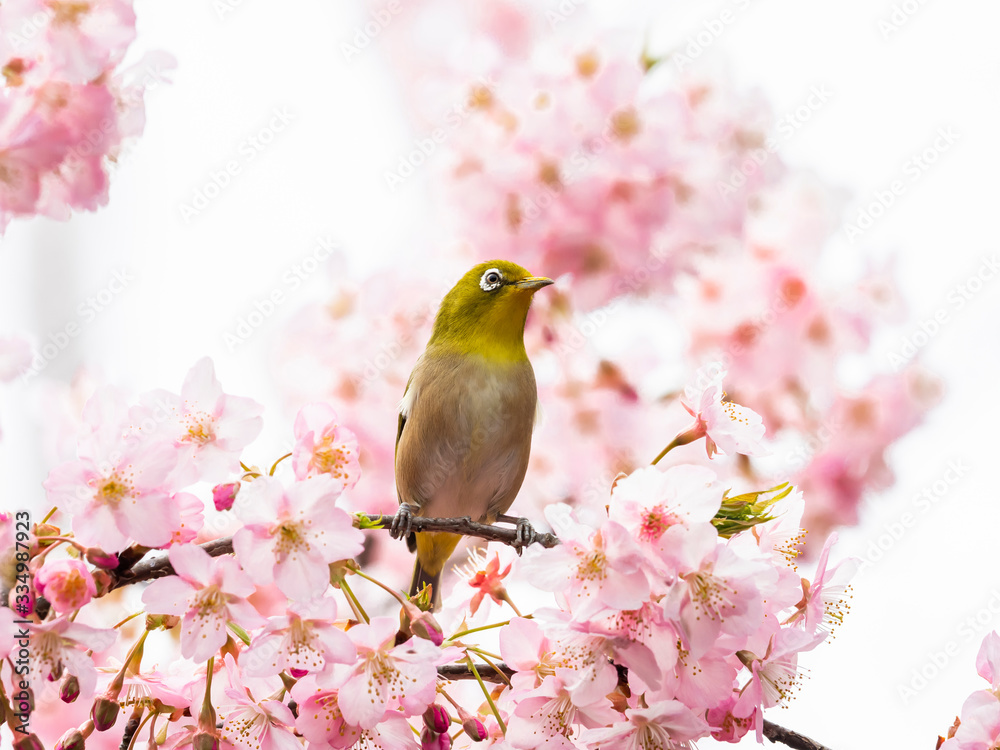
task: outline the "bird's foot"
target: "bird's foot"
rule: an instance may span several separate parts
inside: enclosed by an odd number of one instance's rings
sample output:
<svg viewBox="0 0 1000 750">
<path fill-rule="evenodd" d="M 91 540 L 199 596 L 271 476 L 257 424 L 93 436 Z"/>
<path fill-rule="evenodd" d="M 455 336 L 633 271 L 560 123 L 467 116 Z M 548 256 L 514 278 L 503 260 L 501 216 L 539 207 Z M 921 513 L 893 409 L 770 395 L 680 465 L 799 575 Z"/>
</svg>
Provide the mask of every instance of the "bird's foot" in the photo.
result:
<svg viewBox="0 0 1000 750">
<path fill-rule="evenodd" d="M 496 520 L 515 525 L 515 540 L 513 544 L 519 555 L 524 547 L 529 546 L 537 540 L 537 533 L 528 519 L 521 517 L 515 517 L 504 515 L 500 515 Z"/>
<path fill-rule="evenodd" d="M 417 507 L 403 502 L 399 507 L 390 527 L 390 536 L 395 539 L 405 538 L 411 532 L 412 516 Z"/>
</svg>

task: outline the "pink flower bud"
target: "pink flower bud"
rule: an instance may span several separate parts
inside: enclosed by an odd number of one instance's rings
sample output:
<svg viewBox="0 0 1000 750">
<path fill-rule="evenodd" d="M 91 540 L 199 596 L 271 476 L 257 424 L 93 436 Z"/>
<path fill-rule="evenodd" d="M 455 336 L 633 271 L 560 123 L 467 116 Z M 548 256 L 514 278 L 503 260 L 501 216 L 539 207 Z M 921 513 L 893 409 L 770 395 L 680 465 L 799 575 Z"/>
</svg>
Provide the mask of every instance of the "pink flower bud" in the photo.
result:
<svg viewBox="0 0 1000 750">
<path fill-rule="evenodd" d="M 289 672 L 290 676 L 296 679 L 300 679 L 305 676 L 309 673 L 309 671 L 295 668 L 289 668 Z"/>
<path fill-rule="evenodd" d="M 212 491 L 215 508 L 219 511 L 230 510 L 233 504 L 240 487 L 240 482 L 237 482 L 215 485 Z"/>
<path fill-rule="evenodd" d="M 444 733 L 448 731 L 451 722 L 449 713 L 444 707 L 438 704 L 431 704 L 423 714 L 423 720 L 426 726 L 436 733 Z"/>
<path fill-rule="evenodd" d="M 447 733 L 437 734 L 428 727 L 425 726 L 420 736 L 421 750 L 450 750 L 451 746 L 451 738 Z"/>
<path fill-rule="evenodd" d="M 45 563 L 35 574 L 35 584 L 39 593 L 46 598 L 57 612 L 62 613 L 70 612 L 86 605 L 97 592 L 95 580 L 87 567 L 81 560 L 62 559 Z"/>
<path fill-rule="evenodd" d="M 465 719 L 462 724 L 464 732 L 474 741 L 479 742 L 484 740 L 489 736 L 484 723 L 477 718 L 469 716 Z"/>
<path fill-rule="evenodd" d="M 114 553 L 108 553 L 99 548 L 87 548 L 85 552 L 85 557 L 87 561 L 96 566 L 108 570 L 112 570 L 118 567 L 119 563 L 118 555 Z"/>
<path fill-rule="evenodd" d="M 111 728 L 116 723 L 120 709 L 118 703 L 105 697 L 100 697 L 95 700 L 91 713 L 91 717 L 94 723 L 95 729 L 100 732 Z"/>
<path fill-rule="evenodd" d="M 437 646 L 441 645 L 444 639 L 443 630 L 431 613 L 423 611 L 409 602 L 404 602 L 404 609 L 410 621 L 410 631 L 418 637 L 429 640 Z"/>
<path fill-rule="evenodd" d="M 63 702 L 68 703 L 74 702 L 80 696 L 80 687 L 78 679 L 75 675 L 69 675 L 62 684 L 60 690 L 60 697 Z"/>
<path fill-rule="evenodd" d="M 15 750 L 45 750 L 41 741 L 35 734 L 31 733 L 15 741 L 13 746 Z"/>
<path fill-rule="evenodd" d="M 54 750 L 84 750 L 85 746 L 85 738 L 79 729 L 74 728 L 63 734 L 56 744 Z"/>
</svg>

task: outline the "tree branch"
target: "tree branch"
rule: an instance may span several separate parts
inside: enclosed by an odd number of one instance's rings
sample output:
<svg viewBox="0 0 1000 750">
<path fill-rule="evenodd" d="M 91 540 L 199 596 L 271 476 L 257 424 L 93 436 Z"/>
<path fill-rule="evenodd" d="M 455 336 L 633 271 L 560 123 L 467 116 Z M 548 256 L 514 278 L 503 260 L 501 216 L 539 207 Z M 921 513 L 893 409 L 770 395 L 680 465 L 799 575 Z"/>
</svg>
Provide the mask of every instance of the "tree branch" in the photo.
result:
<svg viewBox="0 0 1000 750">
<path fill-rule="evenodd" d="M 142 560 L 123 572 L 111 572 L 112 581 L 107 591 L 111 591 L 120 587 L 167 576 L 175 573 L 166 553 L 160 553 L 154 557 Z M 203 544 L 201 548 L 213 557 L 233 553 L 232 537 L 226 537 Z"/>
<path fill-rule="evenodd" d="M 765 719 L 763 722 L 763 735 L 775 743 L 781 743 L 797 750 L 830 750 L 829 748 L 805 736 L 791 730 L 789 730 Z"/>
<path fill-rule="evenodd" d="M 470 517 L 452 518 L 432 518 L 413 515 L 410 520 L 410 526 L 413 531 L 442 531 L 480 538 L 489 541 L 497 541 L 514 547 L 518 547 L 516 529 L 473 522 Z M 560 542 L 557 536 L 550 533 L 536 533 L 532 542 L 547 548 L 556 547 Z M 367 518 L 372 523 L 382 522 L 385 529 L 390 526 L 394 517 L 377 514 L 357 514 Z"/>
<path fill-rule="evenodd" d="M 457 518 L 428 518 L 414 515 L 411 519 L 411 528 L 416 531 L 443 531 L 481 538 L 488 541 L 495 541 L 517 547 L 516 529 L 472 522 L 469 517 Z M 111 572 L 112 580 L 109 591 L 128 585 L 160 578 L 175 573 L 165 552 L 150 558 L 144 558 L 127 569 Z M 231 536 L 200 545 L 212 557 L 233 553 Z M 559 544 L 559 539 L 551 533 L 537 533 L 533 541 L 548 549 Z M 358 514 L 373 523 L 382 522 L 385 530 L 391 524 L 393 517 L 379 514 Z"/>
</svg>

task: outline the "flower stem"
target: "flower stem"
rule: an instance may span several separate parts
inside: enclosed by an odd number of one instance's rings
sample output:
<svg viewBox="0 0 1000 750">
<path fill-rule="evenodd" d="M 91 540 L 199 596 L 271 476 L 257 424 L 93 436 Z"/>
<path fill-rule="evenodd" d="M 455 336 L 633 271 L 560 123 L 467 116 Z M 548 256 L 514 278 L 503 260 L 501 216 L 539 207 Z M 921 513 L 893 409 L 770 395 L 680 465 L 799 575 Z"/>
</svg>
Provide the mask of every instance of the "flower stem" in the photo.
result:
<svg viewBox="0 0 1000 750">
<path fill-rule="evenodd" d="M 653 460 L 650 464 L 656 465 L 668 452 L 677 447 L 687 444 L 705 436 L 706 432 L 697 423 L 684 432 L 676 436 Z"/>
<path fill-rule="evenodd" d="M 272 466 L 269 472 L 269 476 L 273 476 L 278 465 L 284 460 L 293 455 L 289 452 L 276 460 Z"/>
<path fill-rule="evenodd" d="M 496 706 L 490 693 L 478 672 L 472 657 L 467 657 L 467 662 L 475 678 L 479 684 L 494 715 L 503 734 L 506 734 L 506 726 Z"/>
<path fill-rule="evenodd" d="M 346 581 L 346 580 L 340 582 L 340 586 L 344 593 L 352 609 L 358 617 L 366 623 L 370 623 L 370 619 L 364 609 Z"/>
<path fill-rule="evenodd" d="M 390 594 L 402 605 L 405 603 L 400 594 L 389 587 L 387 585 L 368 575 L 358 568 L 352 571 L 356 574 L 378 586 Z"/>
<path fill-rule="evenodd" d="M 460 631 L 456 633 L 447 640 L 453 642 L 456 638 L 473 633 L 487 630 L 505 626 L 510 623 L 510 619 L 502 622 L 487 625 Z"/>
</svg>

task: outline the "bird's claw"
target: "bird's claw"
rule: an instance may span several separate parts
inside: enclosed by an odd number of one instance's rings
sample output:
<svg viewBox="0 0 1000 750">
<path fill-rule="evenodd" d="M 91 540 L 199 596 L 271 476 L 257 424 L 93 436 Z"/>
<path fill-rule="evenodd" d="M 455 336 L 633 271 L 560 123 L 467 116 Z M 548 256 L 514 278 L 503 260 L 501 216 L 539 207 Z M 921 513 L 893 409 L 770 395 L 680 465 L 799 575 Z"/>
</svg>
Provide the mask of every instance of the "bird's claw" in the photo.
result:
<svg viewBox="0 0 1000 750">
<path fill-rule="evenodd" d="M 538 535 L 530 522 L 527 518 L 502 515 L 496 519 L 506 523 L 511 523 L 515 525 L 515 538 L 512 545 L 520 556 L 524 547 L 531 546 L 537 539 Z"/>
<path fill-rule="evenodd" d="M 390 536 L 394 539 L 400 539 L 405 537 L 410 533 L 412 524 L 413 506 L 404 503 L 400 505 L 390 527 Z"/>
<path fill-rule="evenodd" d="M 516 524 L 516 537 L 515 542 L 519 555 L 522 548 L 531 545 L 536 541 L 537 533 L 528 519 L 524 518 L 518 518 Z"/>
</svg>

